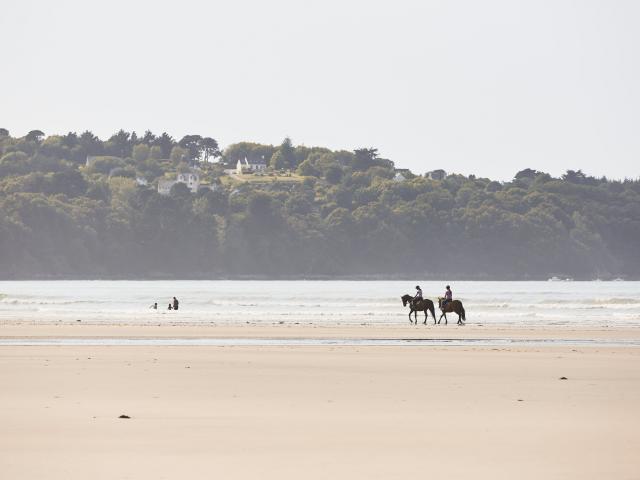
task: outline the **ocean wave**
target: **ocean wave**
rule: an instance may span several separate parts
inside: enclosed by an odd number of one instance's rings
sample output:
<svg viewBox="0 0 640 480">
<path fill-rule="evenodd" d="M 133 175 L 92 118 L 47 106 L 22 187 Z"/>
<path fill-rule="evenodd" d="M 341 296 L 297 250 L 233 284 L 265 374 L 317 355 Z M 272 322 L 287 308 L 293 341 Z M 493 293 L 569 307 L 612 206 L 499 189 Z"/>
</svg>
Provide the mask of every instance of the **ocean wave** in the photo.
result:
<svg viewBox="0 0 640 480">
<path fill-rule="evenodd" d="M 320 325 L 355 324 L 364 322 L 372 324 L 407 324 L 408 308 L 402 306 L 400 295 L 388 295 L 396 290 L 408 291 L 397 283 L 361 282 L 346 283 L 258 282 L 249 286 L 243 282 L 211 282 L 206 290 L 201 282 L 137 282 L 134 289 L 130 282 L 9 282 L 0 283 L 0 317 L 1 321 L 69 322 L 131 324 L 146 323 L 178 324 L 197 323 L 309 323 Z M 640 321 L 640 282 L 607 287 L 602 284 L 577 283 L 552 285 L 529 282 L 467 282 L 454 288 L 457 298 L 463 302 L 469 323 L 501 325 L 541 325 L 556 322 L 565 325 L 637 325 Z M 157 299 L 174 296 L 181 300 L 179 312 L 166 311 L 166 303 L 159 300 L 159 310 L 147 309 Z M 424 319 L 423 312 L 418 312 L 418 320 Z M 450 324 L 457 315 L 448 315 Z M 247 291 L 258 293 L 247 296 Z M 436 305 L 436 318 L 440 315 Z"/>
<path fill-rule="evenodd" d="M 5 296 L 0 298 L 0 304 L 25 305 L 63 305 L 86 304 L 90 305 L 97 304 L 113 304 L 118 302 L 99 300 L 48 300 L 44 299 L 38 300 L 30 300 L 18 298 L 12 298 Z"/>
<path fill-rule="evenodd" d="M 601 298 L 571 299 L 562 299 L 556 298 L 541 300 L 538 304 L 555 304 L 562 305 L 571 304 L 582 305 L 580 304 L 593 305 L 640 305 L 640 298 L 609 298 L 605 299 Z"/>
</svg>

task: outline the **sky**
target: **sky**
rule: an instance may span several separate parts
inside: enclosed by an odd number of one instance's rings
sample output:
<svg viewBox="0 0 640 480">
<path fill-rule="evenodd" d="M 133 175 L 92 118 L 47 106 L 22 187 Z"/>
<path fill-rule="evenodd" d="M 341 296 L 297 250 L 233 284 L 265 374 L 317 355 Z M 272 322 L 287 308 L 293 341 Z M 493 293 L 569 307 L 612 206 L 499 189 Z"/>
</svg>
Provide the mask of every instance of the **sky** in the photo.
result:
<svg viewBox="0 0 640 480">
<path fill-rule="evenodd" d="M 187 134 L 211 135 L 223 146 L 240 141 L 279 144 L 287 135 L 297 144 L 337 149 L 378 148 L 380 155 L 419 174 L 434 169 L 506 180 L 525 167 L 560 175 L 569 168 L 612 178 L 640 178 L 640 1 L 536 0 L 313 1 L 261 0 L 181 1 L 2 0 L 0 23 L 0 125 L 18 137 L 35 128 L 51 134 L 90 130 L 105 139 L 117 130 L 167 132 L 177 138 Z"/>
</svg>

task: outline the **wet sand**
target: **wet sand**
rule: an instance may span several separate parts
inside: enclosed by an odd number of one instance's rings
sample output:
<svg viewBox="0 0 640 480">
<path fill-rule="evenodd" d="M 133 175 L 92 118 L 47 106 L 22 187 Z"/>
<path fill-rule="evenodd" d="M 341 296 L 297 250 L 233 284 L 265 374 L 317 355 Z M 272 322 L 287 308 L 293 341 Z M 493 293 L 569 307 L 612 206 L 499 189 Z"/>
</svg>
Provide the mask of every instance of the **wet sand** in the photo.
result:
<svg viewBox="0 0 640 480">
<path fill-rule="evenodd" d="M 562 339 L 608 340 L 640 340 L 640 328 L 636 327 L 623 328 L 617 327 L 587 327 L 559 326 L 523 327 L 504 325 L 481 325 L 470 323 L 464 326 L 457 326 L 454 321 L 448 325 L 419 324 L 415 325 L 382 324 L 346 325 L 329 325 L 288 323 L 280 324 L 242 324 L 238 325 L 220 324 L 126 324 L 58 323 L 40 324 L 25 322 L 0 323 L 0 338 L 369 338 L 373 339 L 392 338 L 420 339 L 424 338 L 445 339 L 467 338 Z"/>
<path fill-rule="evenodd" d="M 640 465 L 640 348 L 508 347 L 283 347 L 1 346 L 0 351 L 0 423 L 0 470 L 2 478 L 45 479 L 376 478 L 458 478 L 637 479 Z M 639 338 L 637 330 L 603 329 L 590 330 L 465 327 L 303 327 L 297 326 L 189 327 L 61 325 L 42 326 L 1 325 L 2 338 L 91 337 L 266 337 L 381 338 L 417 336 L 472 338 L 504 335 L 513 338 Z"/>
</svg>

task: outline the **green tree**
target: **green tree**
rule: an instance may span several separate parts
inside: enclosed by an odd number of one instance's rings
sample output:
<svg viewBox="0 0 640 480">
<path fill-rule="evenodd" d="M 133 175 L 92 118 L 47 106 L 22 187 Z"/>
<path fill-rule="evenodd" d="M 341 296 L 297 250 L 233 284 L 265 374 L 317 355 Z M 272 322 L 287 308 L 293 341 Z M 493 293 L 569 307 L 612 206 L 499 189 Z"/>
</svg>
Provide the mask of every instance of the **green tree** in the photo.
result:
<svg viewBox="0 0 640 480">
<path fill-rule="evenodd" d="M 340 183 L 343 176 L 343 172 L 341 168 L 337 166 L 330 166 L 325 172 L 325 178 L 327 182 L 334 185 Z"/>
<path fill-rule="evenodd" d="M 157 140 L 157 138 L 150 130 L 146 130 L 143 136 L 140 140 L 141 140 L 141 142 L 150 147 L 154 145 Z"/>
<path fill-rule="evenodd" d="M 116 156 L 122 158 L 127 157 L 131 155 L 132 144 L 131 139 L 131 134 L 121 129 L 116 133 L 110 137 L 106 144 L 106 149 L 112 156 Z"/>
<path fill-rule="evenodd" d="M 283 168 L 296 168 L 297 164 L 297 158 L 296 160 L 295 150 L 293 146 L 290 138 L 286 137 L 280 145 L 279 150 L 281 153 L 285 167 Z"/>
<path fill-rule="evenodd" d="M 373 163 L 378 156 L 378 150 L 374 148 L 363 148 L 354 150 L 355 157 L 353 158 L 352 168 L 357 171 L 365 171 L 376 163 Z"/>
<path fill-rule="evenodd" d="M 269 163 L 269 167 L 275 170 L 282 170 L 287 168 L 288 164 L 281 150 L 277 150 L 270 159 Z"/>
<path fill-rule="evenodd" d="M 149 157 L 150 153 L 150 149 L 148 145 L 144 143 L 138 144 L 133 147 L 132 154 L 132 158 L 137 162 L 143 162 Z"/>
<path fill-rule="evenodd" d="M 56 194 L 57 193 L 61 193 L 69 197 L 78 197 L 86 194 L 88 185 L 82 174 L 76 170 L 71 170 L 67 171 L 53 173 L 51 176 L 50 193 Z"/>
<path fill-rule="evenodd" d="M 276 149 L 271 145 L 265 145 L 249 142 L 240 142 L 238 143 L 229 145 L 225 150 L 222 156 L 224 163 L 229 166 L 235 166 L 238 160 L 242 160 L 246 159 L 251 160 L 270 159 L 273 155 Z"/>
<path fill-rule="evenodd" d="M 176 165 L 181 162 L 183 162 L 189 159 L 189 152 L 184 147 L 176 146 L 172 148 L 169 158 L 174 163 L 172 164 Z"/>
<path fill-rule="evenodd" d="M 160 146 L 155 145 L 150 148 L 148 158 L 155 159 L 153 160 L 161 159 L 163 154 Z"/>
<path fill-rule="evenodd" d="M 203 138 L 199 135 L 185 135 L 179 142 L 179 146 L 187 151 L 188 159 L 192 161 L 198 160 L 201 156 L 203 151 L 203 143 L 202 145 Z"/>
<path fill-rule="evenodd" d="M 104 152 L 104 148 L 103 143 L 98 137 L 91 132 L 87 130 L 80 135 L 79 139 L 79 143 L 82 149 L 82 153 L 86 156 L 93 156 L 100 155 Z"/>
<path fill-rule="evenodd" d="M 201 140 L 200 144 L 202 151 L 203 158 L 204 162 L 208 162 L 212 159 L 216 158 L 220 156 L 220 152 L 218 144 L 216 140 L 210 137 L 205 137 Z"/>
<path fill-rule="evenodd" d="M 182 183 L 175 183 L 171 188 L 170 193 L 172 197 L 186 201 L 191 197 L 191 192 L 189 188 L 186 184 Z"/>
<path fill-rule="evenodd" d="M 308 176 L 319 177 L 321 174 L 319 170 L 315 168 L 313 164 L 309 160 L 305 160 L 298 166 L 297 173 L 302 176 Z"/>
<path fill-rule="evenodd" d="M 37 142 L 38 143 L 42 141 L 45 135 L 43 131 L 37 130 L 31 130 L 25 137 L 26 140 L 29 141 Z"/>
<path fill-rule="evenodd" d="M 162 152 L 162 158 L 169 158 L 170 155 L 173 148 L 176 144 L 175 140 L 168 133 L 164 132 L 154 140 L 153 145 L 161 148 Z"/>
</svg>

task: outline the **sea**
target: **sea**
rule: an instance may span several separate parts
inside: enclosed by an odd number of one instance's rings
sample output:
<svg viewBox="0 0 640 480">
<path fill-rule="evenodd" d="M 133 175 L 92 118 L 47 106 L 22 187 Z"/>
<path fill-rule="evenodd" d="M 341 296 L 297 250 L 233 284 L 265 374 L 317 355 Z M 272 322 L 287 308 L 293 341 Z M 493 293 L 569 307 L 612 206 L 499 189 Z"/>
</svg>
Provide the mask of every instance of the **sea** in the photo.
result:
<svg viewBox="0 0 640 480">
<path fill-rule="evenodd" d="M 443 295 L 447 282 L 451 285 L 455 298 L 463 302 L 466 312 L 467 324 L 522 326 L 562 325 L 571 327 L 614 326 L 640 327 L 640 282 L 622 281 L 435 281 L 423 282 L 391 281 L 0 281 L 0 324 L 20 322 L 39 324 L 67 323 L 110 324 L 199 324 L 234 325 L 244 324 L 353 325 L 399 325 L 408 323 L 408 308 L 403 307 L 400 296 L 413 293 L 416 283 L 420 284 L 425 296 L 435 301 L 437 317 L 437 296 Z M 179 311 L 167 310 L 174 296 L 179 300 Z M 448 314 L 449 322 L 455 324 L 458 315 Z M 156 301 L 158 305 L 157 311 L 149 307 Z M 419 313 L 419 322 L 425 318 Z"/>
</svg>

